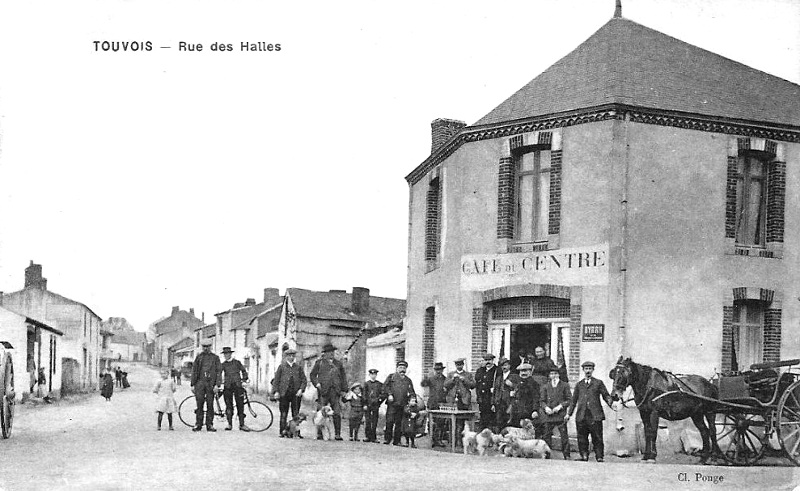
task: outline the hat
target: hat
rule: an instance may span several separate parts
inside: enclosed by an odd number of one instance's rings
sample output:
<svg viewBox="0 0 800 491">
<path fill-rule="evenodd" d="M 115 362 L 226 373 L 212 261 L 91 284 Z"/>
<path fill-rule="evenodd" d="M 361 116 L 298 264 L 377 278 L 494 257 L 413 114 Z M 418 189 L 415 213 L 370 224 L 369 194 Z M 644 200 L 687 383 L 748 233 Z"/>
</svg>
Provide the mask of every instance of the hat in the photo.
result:
<svg viewBox="0 0 800 491">
<path fill-rule="evenodd" d="M 581 368 L 589 367 L 594 368 L 595 368 L 595 363 L 590 361 L 584 361 L 586 362 L 582 363 Z"/>
<path fill-rule="evenodd" d="M 532 370 L 532 365 L 527 363 L 523 363 L 518 366 L 518 370 L 522 371 L 523 370 Z"/>
<path fill-rule="evenodd" d="M 436 362 L 434 365 L 434 370 L 439 369 L 443 369 L 445 368 L 443 363 L 441 362 Z"/>
<path fill-rule="evenodd" d="M 285 350 L 283 354 L 286 355 L 292 355 L 297 353 L 297 351 L 295 349 L 289 348 Z"/>
<path fill-rule="evenodd" d="M 465 362 L 465 358 L 459 358 L 454 361 L 454 362 L 456 365 L 460 364 L 464 364 Z"/>
<path fill-rule="evenodd" d="M 324 353 L 335 351 L 337 349 L 330 343 L 328 343 L 323 346 L 322 351 Z"/>
<path fill-rule="evenodd" d="M 228 353 L 233 353 L 234 351 L 229 347 L 224 347 L 223 346 L 222 351 L 223 354 Z"/>
<path fill-rule="evenodd" d="M 508 359 L 504 357 L 501 357 L 498 363 L 499 366 L 501 366 L 505 364 L 509 364 L 510 366 L 511 361 Z"/>
<path fill-rule="evenodd" d="M 483 359 L 486 360 L 491 360 L 495 358 L 495 355 L 494 355 L 490 353 L 487 353 L 483 355 Z"/>
<path fill-rule="evenodd" d="M 408 367 L 408 363 L 406 361 L 402 360 L 398 362 L 397 362 L 396 366 L 399 367 L 399 366 L 403 366 Z"/>
<path fill-rule="evenodd" d="M 374 369 L 369 369 L 368 372 L 372 374 L 373 373 L 377 374 L 379 371 L 379 370 L 372 368 Z"/>
<path fill-rule="evenodd" d="M 549 369 L 549 373 L 555 372 L 556 373 L 560 373 L 560 368 L 554 366 Z"/>
<path fill-rule="evenodd" d="M 363 386 L 358 382 L 354 382 L 350 387 L 350 390 L 352 390 L 357 387 L 360 388 Z"/>
<path fill-rule="evenodd" d="M 201 346 L 212 346 L 213 343 L 211 339 L 205 339 L 200 342 Z"/>
</svg>

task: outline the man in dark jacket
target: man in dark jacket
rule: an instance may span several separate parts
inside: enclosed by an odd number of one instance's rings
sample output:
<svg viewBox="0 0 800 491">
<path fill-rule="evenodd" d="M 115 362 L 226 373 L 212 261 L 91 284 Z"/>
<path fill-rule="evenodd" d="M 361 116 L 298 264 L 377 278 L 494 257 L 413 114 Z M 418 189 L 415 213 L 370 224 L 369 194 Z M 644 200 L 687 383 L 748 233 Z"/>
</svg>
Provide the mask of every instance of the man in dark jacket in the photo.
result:
<svg viewBox="0 0 800 491">
<path fill-rule="evenodd" d="M 547 357 L 544 348 L 540 346 L 537 346 L 534 351 L 534 356 L 530 362 L 533 368 L 532 376 L 540 386 L 544 386 L 548 382 L 550 370 L 557 369 L 557 367 L 551 358 Z"/>
<path fill-rule="evenodd" d="M 281 364 L 277 368 L 272 384 L 273 397 L 279 401 L 279 410 L 280 414 L 279 425 L 279 433 L 280 437 L 284 437 L 289 409 L 291 406 L 292 417 L 295 418 L 299 413 L 301 398 L 307 384 L 307 380 L 301 364 L 295 361 L 296 354 L 296 350 L 290 348 L 283 352 Z"/>
<path fill-rule="evenodd" d="M 428 399 L 427 403 L 428 409 L 439 409 L 441 403 L 446 402 L 446 393 L 444 387 L 446 378 L 443 373 L 444 365 L 440 362 L 435 362 L 433 369 L 433 374 L 430 374 L 421 380 L 421 385 L 428 388 Z M 432 447 L 445 446 L 442 441 L 444 428 L 431 419 L 432 425 Z"/>
<path fill-rule="evenodd" d="M 511 394 L 519 384 L 520 380 L 519 375 L 511 371 L 511 361 L 505 358 L 501 358 L 499 365 L 501 369 L 496 378 L 492 398 L 496 420 L 493 432 L 498 433 L 509 424 L 510 414 L 510 409 L 512 401 Z"/>
<path fill-rule="evenodd" d="M 219 357 L 210 350 L 212 342 L 209 338 L 201 342 L 203 351 L 195 358 L 190 385 L 196 399 L 196 424 L 192 431 L 201 431 L 203 423 L 204 405 L 205 407 L 205 419 L 207 431 L 213 432 L 216 431 L 213 426 L 214 411 L 213 402 L 215 391 L 219 389 L 218 382 L 220 367 L 220 362 Z"/>
<path fill-rule="evenodd" d="M 412 381 L 405 375 L 408 365 L 406 361 L 399 361 L 396 366 L 396 372 L 388 376 L 384 383 L 384 392 L 386 396 L 387 409 L 386 414 L 386 425 L 384 435 L 384 444 L 392 443 L 396 446 L 401 445 L 402 429 L 401 424 L 404 410 L 409 401 L 410 396 L 416 396 Z"/>
<path fill-rule="evenodd" d="M 535 425 L 538 421 L 538 417 L 540 393 L 540 389 L 537 383 L 531 376 L 532 370 L 532 366 L 526 362 L 518 366 L 519 371 L 520 381 L 515 390 L 511 391 L 512 403 L 511 425 L 520 426 L 521 419 L 529 419 L 533 420 Z"/>
<path fill-rule="evenodd" d="M 484 365 L 477 370 L 475 374 L 476 394 L 480 415 L 480 421 L 478 431 L 484 428 L 490 428 L 494 426 L 496 417 L 492 408 L 492 395 L 495 379 L 498 373 L 497 367 L 494 363 L 495 354 L 487 353 L 483 357 L 484 361 Z"/>
<path fill-rule="evenodd" d="M 611 408 L 612 400 L 603 382 L 592 377 L 595 363 L 588 361 L 581 365 L 585 375 L 584 379 L 578 382 L 575 386 L 568 415 L 565 419 L 567 420 L 575 413 L 575 418 L 580 456 L 578 460 L 588 461 L 589 453 L 589 434 L 591 436 L 597 462 L 604 462 L 603 424 L 604 414 L 600 401 L 601 397 Z"/>
<path fill-rule="evenodd" d="M 369 369 L 369 378 L 364 385 L 364 399 L 367 406 L 365 421 L 365 442 L 377 443 L 377 436 L 376 432 L 379 412 L 379 408 L 384 399 L 384 388 L 383 383 L 377 380 L 378 369 Z"/>
<path fill-rule="evenodd" d="M 246 370 L 240 361 L 232 357 L 233 351 L 230 347 L 223 347 L 222 352 L 225 359 L 220 365 L 220 381 L 223 387 L 223 397 L 225 402 L 227 423 L 225 430 L 232 430 L 233 405 L 235 399 L 237 417 L 239 421 L 239 427 L 241 431 L 251 431 L 245 424 L 244 401 L 244 390 L 243 383 L 248 382 L 248 375 Z"/>
<path fill-rule="evenodd" d="M 559 368 L 554 366 L 549 373 L 549 381 L 541 387 L 540 399 L 544 429 L 543 438 L 552 449 L 552 436 L 554 428 L 558 428 L 560 437 L 562 454 L 565 460 L 570 459 L 570 449 L 565 418 L 571 403 L 571 392 L 568 383 L 560 380 Z"/>
<path fill-rule="evenodd" d="M 332 344 L 328 343 L 323 348 L 323 353 L 321 358 L 317 360 L 310 374 L 311 383 L 318 389 L 318 403 L 319 407 L 330 405 L 334 413 L 333 418 L 335 433 L 335 440 L 343 440 L 341 436 L 341 407 L 340 402 L 341 398 L 347 391 L 347 385 L 346 374 L 342 363 L 334 357 L 336 349 Z M 317 438 L 322 439 L 321 428 L 318 432 Z"/>
</svg>

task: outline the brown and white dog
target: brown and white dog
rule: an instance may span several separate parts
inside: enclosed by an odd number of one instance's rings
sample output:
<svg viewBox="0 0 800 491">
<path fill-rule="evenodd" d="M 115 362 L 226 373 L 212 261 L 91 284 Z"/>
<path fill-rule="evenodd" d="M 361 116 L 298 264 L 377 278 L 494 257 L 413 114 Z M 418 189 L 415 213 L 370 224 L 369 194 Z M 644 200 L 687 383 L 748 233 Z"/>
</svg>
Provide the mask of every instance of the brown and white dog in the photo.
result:
<svg viewBox="0 0 800 491">
<path fill-rule="evenodd" d="M 297 416 L 295 416 L 288 422 L 283 434 L 285 437 L 292 438 L 298 438 L 302 439 L 299 427 L 301 423 L 307 420 L 307 415 L 301 411 Z"/>
<path fill-rule="evenodd" d="M 520 439 L 511 435 L 508 439 L 508 446 L 510 449 L 510 456 L 526 458 L 550 459 L 551 455 L 551 449 L 544 440 L 538 439 Z"/>
<path fill-rule="evenodd" d="M 324 440 L 328 441 L 333 439 L 334 428 L 333 417 L 334 412 L 330 405 L 324 405 L 315 414 L 312 421 L 318 435 L 321 433 Z"/>
<path fill-rule="evenodd" d="M 535 428 L 532 421 L 529 419 L 523 419 L 520 421 L 521 427 L 511 427 L 513 426 L 505 427 L 500 434 L 507 438 L 510 436 L 520 439 L 527 440 L 536 438 L 535 433 Z"/>
</svg>

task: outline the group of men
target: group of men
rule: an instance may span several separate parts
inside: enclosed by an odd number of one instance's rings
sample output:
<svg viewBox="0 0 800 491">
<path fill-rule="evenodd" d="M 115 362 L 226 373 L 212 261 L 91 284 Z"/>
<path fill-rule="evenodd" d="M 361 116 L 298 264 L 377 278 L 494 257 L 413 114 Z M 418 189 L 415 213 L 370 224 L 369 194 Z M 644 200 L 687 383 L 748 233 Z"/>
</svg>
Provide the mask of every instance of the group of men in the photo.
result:
<svg viewBox="0 0 800 491">
<path fill-rule="evenodd" d="M 218 356 L 211 352 L 212 340 L 206 340 L 201 341 L 202 351 L 195 359 L 191 379 L 191 388 L 196 400 L 196 420 L 193 431 L 197 432 L 202 430 L 204 418 L 207 431 L 212 432 L 217 430 L 213 427 L 214 411 L 213 403 L 216 392 L 222 391 L 225 403 L 227 423 L 226 430 L 231 430 L 233 413 L 234 401 L 239 422 L 239 429 L 246 432 L 251 430 L 245 424 L 244 401 L 244 385 L 248 380 L 248 373 L 240 361 L 232 358 L 233 350 L 229 347 L 223 347 L 222 351 L 225 361 L 221 363 Z"/>
<path fill-rule="evenodd" d="M 480 416 L 479 428 L 490 428 L 496 433 L 506 426 L 521 426 L 523 420 L 530 419 L 534 425 L 536 437 L 543 439 L 552 447 L 553 430 L 558 430 L 564 459 L 570 459 L 570 449 L 566 423 L 575 415 L 579 452 L 578 460 L 587 461 L 589 456 L 589 436 L 598 462 L 604 462 L 603 427 L 604 414 L 600 402 L 601 398 L 611 407 L 612 399 L 603 382 L 593 377 L 595 364 L 588 360 L 581 365 L 585 378 L 578 382 L 573 393 L 568 383 L 560 379 L 565 367 L 559 368 L 545 353 L 543 348 L 537 347 L 531 360 L 521 355 L 516 368 L 512 370 L 512 361 L 503 357 L 496 366 L 494 362 L 495 356 L 489 353 L 484 356 L 484 365 L 476 370 L 475 385 Z M 435 431 L 433 437 L 436 445 L 438 436 Z M 439 370 L 441 364 L 436 364 L 435 371 Z M 459 405 L 458 409 L 469 407 Z"/>
</svg>

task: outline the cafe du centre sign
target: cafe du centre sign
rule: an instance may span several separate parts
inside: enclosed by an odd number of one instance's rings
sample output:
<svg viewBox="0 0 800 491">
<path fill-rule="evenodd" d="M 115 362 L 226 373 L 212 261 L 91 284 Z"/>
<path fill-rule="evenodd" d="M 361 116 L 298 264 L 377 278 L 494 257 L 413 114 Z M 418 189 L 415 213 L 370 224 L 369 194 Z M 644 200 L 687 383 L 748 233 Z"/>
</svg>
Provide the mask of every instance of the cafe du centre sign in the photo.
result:
<svg viewBox="0 0 800 491">
<path fill-rule="evenodd" d="M 461 256 L 461 290 L 476 290 L 481 291 L 498 287 L 519 284 L 550 284 L 566 286 L 608 285 L 608 243 L 593 246 L 535 252 L 498 254 L 473 254 Z"/>
</svg>

